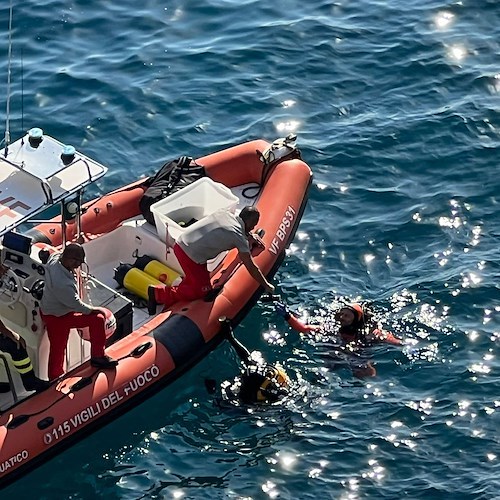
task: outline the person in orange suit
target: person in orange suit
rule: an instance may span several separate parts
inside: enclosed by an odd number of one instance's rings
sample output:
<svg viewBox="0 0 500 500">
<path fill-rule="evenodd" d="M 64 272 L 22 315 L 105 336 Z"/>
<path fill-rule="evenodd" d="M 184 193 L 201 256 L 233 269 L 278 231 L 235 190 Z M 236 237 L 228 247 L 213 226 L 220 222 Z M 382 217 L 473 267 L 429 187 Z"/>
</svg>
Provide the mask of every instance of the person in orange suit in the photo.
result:
<svg viewBox="0 0 500 500">
<path fill-rule="evenodd" d="M 394 345 L 402 345 L 402 339 L 398 338 L 388 331 L 381 329 L 374 319 L 372 314 L 361 304 L 357 303 L 353 303 L 343 306 L 337 310 L 334 317 L 339 326 L 338 335 L 343 345 L 348 347 L 350 351 L 354 351 L 364 347 L 368 347 L 375 344 L 386 343 Z M 301 333 L 309 333 L 320 332 L 324 330 L 322 326 L 305 324 L 292 314 L 284 304 L 278 301 L 275 307 L 277 313 L 286 320 L 289 325 L 295 330 Z M 377 374 L 372 362 L 368 361 L 358 364 L 351 364 L 351 369 L 354 375 L 359 378 L 373 377 Z"/>
</svg>

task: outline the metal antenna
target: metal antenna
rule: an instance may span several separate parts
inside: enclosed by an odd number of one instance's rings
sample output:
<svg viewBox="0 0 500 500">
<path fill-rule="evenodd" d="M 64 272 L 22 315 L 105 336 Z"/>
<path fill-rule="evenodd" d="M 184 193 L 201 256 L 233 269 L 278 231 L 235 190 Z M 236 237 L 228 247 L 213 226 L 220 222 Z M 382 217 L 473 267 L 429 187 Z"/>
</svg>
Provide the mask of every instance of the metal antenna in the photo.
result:
<svg viewBox="0 0 500 500">
<path fill-rule="evenodd" d="M 7 157 L 8 153 L 8 147 L 10 143 L 10 131 L 9 129 L 10 115 L 11 79 L 11 71 L 12 49 L 12 31 L 13 9 L 13 4 L 12 0 L 10 0 L 9 25 L 9 34 L 8 53 L 7 90 L 6 117 L 5 144 L 5 150 L 4 156 Z"/>
<path fill-rule="evenodd" d="M 21 49 L 21 128 L 23 135 L 24 133 L 24 68 L 23 49 Z M 24 134 L 22 137 L 22 142 L 24 145 Z"/>
</svg>

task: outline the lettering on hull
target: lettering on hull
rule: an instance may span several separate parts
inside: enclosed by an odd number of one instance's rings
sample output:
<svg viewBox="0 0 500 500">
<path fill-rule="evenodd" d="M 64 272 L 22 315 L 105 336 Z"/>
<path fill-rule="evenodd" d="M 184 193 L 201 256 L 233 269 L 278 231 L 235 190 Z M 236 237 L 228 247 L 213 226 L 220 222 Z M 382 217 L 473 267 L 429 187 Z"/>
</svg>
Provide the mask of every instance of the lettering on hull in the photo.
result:
<svg viewBox="0 0 500 500">
<path fill-rule="evenodd" d="M 1 463 L 0 464 L 0 473 L 2 474 L 9 470 L 11 467 L 19 465 L 29 457 L 29 454 L 27 450 L 23 450 L 6 460 Z"/>
<path fill-rule="evenodd" d="M 284 214 L 269 248 L 269 251 L 274 255 L 278 255 L 282 251 L 282 247 L 287 240 L 293 222 L 296 216 L 296 211 L 292 206 L 288 206 Z"/>
<path fill-rule="evenodd" d="M 155 365 L 152 366 L 131 380 L 123 387 L 108 394 L 102 398 L 52 429 L 51 431 L 45 433 L 44 438 L 44 444 L 50 445 L 59 440 L 98 416 L 105 411 L 129 397 L 160 376 L 160 369 Z"/>
</svg>

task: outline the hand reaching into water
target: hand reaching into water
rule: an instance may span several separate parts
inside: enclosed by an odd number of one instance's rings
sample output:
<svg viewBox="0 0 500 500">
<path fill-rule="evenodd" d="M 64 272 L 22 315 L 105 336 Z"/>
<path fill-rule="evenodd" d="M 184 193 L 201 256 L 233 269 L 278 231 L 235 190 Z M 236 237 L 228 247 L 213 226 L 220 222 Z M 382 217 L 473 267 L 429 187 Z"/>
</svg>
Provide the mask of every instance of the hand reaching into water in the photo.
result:
<svg viewBox="0 0 500 500">
<path fill-rule="evenodd" d="M 275 305 L 275 310 L 278 315 L 282 317 L 286 320 L 290 317 L 290 312 L 289 312 L 287 307 L 284 303 L 278 302 Z"/>
<path fill-rule="evenodd" d="M 319 331 L 322 328 L 318 325 L 313 325 L 305 324 L 297 318 L 290 312 L 285 304 L 278 301 L 275 305 L 275 310 L 278 315 L 284 318 L 291 327 L 295 330 L 301 333 L 307 333 Z"/>
</svg>

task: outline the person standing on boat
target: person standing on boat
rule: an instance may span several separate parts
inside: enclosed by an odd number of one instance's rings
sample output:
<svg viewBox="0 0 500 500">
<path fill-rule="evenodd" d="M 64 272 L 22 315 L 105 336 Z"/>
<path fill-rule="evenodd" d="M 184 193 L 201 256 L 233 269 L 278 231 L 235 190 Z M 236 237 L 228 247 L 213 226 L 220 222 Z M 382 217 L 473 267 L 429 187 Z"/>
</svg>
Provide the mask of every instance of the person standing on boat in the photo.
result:
<svg viewBox="0 0 500 500">
<path fill-rule="evenodd" d="M 48 376 L 51 381 L 63 374 L 64 357 L 71 328 L 89 328 L 91 348 L 91 365 L 96 367 L 105 369 L 114 367 L 119 363 L 105 354 L 106 330 L 106 309 L 101 307 L 95 307 L 82 301 L 78 289 L 76 271 L 85 261 L 85 251 L 79 243 L 69 243 L 61 253 L 53 253 L 45 266 L 45 285 L 40 305 L 41 316 L 46 326 L 50 345 L 48 368 Z"/>
<path fill-rule="evenodd" d="M 41 392 L 50 386 L 50 382 L 40 379 L 35 375 L 32 363 L 27 353 L 25 340 L 18 334 L 10 329 L 0 319 L 0 351 L 10 355 L 14 366 L 20 375 L 23 385 L 27 391 L 34 391 Z M 10 385 L 6 384 L 0 383 L 0 392 L 6 392 L 10 390 Z M 7 272 L 8 268 L 0 263 L 0 276 L 2 276 Z"/>
<path fill-rule="evenodd" d="M 212 290 L 210 275 L 206 265 L 207 261 L 215 257 L 220 253 L 236 248 L 241 261 L 253 278 L 269 293 L 274 292 L 274 286 L 268 281 L 252 258 L 252 251 L 256 254 L 262 252 L 265 248 L 261 238 L 256 234 L 251 232 L 259 222 L 260 214 L 256 207 L 246 206 L 241 211 L 237 217 L 228 210 L 222 209 L 198 221 L 185 230 L 174 245 L 173 250 L 184 273 L 184 278 L 178 286 L 166 286 L 162 285 L 150 286 L 148 290 L 148 311 L 150 315 L 154 314 L 159 303 L 169 306 L 179 301 L 200 299 Z"/>
</svg>

